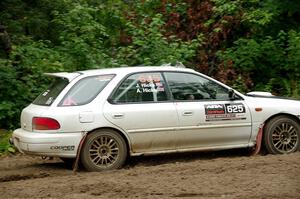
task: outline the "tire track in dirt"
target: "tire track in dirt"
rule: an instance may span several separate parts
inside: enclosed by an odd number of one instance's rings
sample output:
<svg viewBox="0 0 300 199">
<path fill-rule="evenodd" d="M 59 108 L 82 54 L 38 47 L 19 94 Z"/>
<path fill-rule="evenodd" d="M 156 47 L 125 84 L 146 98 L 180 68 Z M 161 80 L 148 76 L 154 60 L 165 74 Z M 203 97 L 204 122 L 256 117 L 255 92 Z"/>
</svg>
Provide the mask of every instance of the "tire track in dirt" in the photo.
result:
<svg viewBox="0 0 300 199">
<path fill-rule="evenodd" d="M 41 173 L 39 174 L 35 174 L 31 175 L 33 174 L 27 175 L 13 175 L 5 176 L 0 178 L 0 183 L 3 182 L 8 182 L 15 181 L 26 180 L 30 179 L 43 178 L 50 176 L 50 174 L 46 173 Z"/>
<path fill-rule="evenodd" d="M 300 198 L 300 152 L 286 155 L 247 156 L 246 153 L 239 150 L 231 150 L 220 152 L 193 153 L 166 155 L 147 157 L 139 157 L 130 159 L 124 169 L 104 172 L 87 172 L 81 169 L 74 175 L 71 170 L 65 167 L 62 161 L 58 159 L 48 160 L 42 160 L 39 158 L 21 155 L 14 157 L 8 157 L 0 159 L 0 198 L 114 198 L 171 198 L 175 199 L 180 198 L 290 198 Z"/>
</svg>

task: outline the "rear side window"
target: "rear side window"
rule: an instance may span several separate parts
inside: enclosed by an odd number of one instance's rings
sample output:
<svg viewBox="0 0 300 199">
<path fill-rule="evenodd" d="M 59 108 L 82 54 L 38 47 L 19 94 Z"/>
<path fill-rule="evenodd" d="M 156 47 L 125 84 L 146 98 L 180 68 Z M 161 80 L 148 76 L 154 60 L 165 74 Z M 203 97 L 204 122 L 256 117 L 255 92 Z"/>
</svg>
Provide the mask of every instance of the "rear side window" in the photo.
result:
<svg viewBox="0 0 300 199">
<path fill-rule="evenodd" d="M 155 102 L 164 101 L 168 100 L 165 85 L 164 79 L 160 73 L 137 73 L 139 74 L 134 74 L 130 76 L 124 81 L 122 83 L 115 91 L 111 97 L 110 102 L 115 103 L 126 103 Z"/>
<path fill-rule="evenodd" d="M 62 100 L 59 105 L 60 106 L 70 106 L 83 105 L 88 103 L 92 101 L 103 89 L 110 81 L 114 76 L 115 75 L 100 75 L 96 76 L 92 76 L 84 78 L 78 81 L 68 92 Z"/>
<path fill-rule="evenodd" d="M 63 89 L 69 84 L 69 81 L 65 78 L 55 78 L 54 82 L 41 94 L 33 101 L 33 104 L 46 106 L 50 106 Z"/>
</svg>

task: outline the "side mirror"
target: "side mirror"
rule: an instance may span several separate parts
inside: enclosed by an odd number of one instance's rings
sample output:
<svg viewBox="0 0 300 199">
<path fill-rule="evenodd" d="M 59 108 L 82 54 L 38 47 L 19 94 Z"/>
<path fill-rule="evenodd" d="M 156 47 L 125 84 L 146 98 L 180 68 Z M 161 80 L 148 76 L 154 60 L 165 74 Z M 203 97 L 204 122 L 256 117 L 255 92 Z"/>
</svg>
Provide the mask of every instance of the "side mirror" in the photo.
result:
<svg viewBox="0 0 300 199">
<path fill-rule="evenodd" d="M 230 89 L 228 92 L 228 96 L 230 100 L 235 100 L 236 98 L 236 97 L 235 93 L 233 89 Z"/>
</svg>

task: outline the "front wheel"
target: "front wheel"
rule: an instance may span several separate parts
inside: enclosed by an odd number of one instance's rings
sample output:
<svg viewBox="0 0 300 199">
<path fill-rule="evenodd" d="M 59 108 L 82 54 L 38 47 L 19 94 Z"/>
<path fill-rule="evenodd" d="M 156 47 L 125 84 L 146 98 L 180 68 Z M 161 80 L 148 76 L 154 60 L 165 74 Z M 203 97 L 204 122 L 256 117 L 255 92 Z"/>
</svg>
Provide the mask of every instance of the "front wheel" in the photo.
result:
<svg viewBox="0 0 300 199">
<path fill-rule="evenodd" d="M 296 151 L 300 149 L 300 126 L 298 122 L 291 118 L 286 116 L 280 116 L 272 119 L 266 124 L 264 135 L 264 140 L 265 146 L 268 152 L 274 154 L 282 154 L 291 153 Z"/>
<path fill-rule="evenodd" d="M 127 149 L 126 144 L 122 136 L 113 130 L 106 129 L 104 130 L 100 130 L 90 133 L 87 137 L 82 149 L 81 156 L 81 160 L 84 167 L 89 171 L 100 171 L 120 168 L 124 164 L 127 157 Z"/>
</svg>

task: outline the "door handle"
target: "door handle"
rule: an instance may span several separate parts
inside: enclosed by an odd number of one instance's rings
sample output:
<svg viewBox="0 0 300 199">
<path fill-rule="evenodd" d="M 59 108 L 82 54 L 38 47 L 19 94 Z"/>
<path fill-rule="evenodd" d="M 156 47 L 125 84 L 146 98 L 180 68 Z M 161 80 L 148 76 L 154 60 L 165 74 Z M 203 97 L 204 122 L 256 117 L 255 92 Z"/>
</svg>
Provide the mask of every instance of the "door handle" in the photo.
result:
<svg viewBox="0 0 300 199">
<path fill-rule="evenodd" d="M 113 114 L 113 118 L 116 119 L 120 119 L 124 117 L 124 114 L 120 113 L 116 114 Z"/>
<path fill-rule="evenodd" d="M 193 115 L 193 111 L 184 111 L 182 115 L 185 116 L 189 116 Z"/>
</svg>

